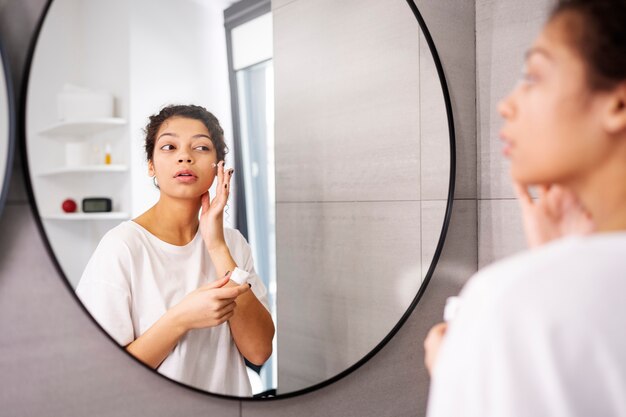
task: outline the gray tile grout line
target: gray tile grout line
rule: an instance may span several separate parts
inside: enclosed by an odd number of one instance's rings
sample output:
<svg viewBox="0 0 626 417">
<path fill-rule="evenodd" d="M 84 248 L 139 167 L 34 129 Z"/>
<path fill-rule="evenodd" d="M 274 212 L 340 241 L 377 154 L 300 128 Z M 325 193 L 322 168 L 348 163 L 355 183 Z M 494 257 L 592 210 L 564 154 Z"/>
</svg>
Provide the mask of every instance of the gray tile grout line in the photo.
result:
<svg viewBox="0 0 626 417">
<path fill-rule="evenodd" d="M 342 200 L 328 200 L 324 201 L 318 200 L 287 201 L 276 201 L 276 204 L 300 204 L 323 203 L 407 203 L 416 202 L 414 203 L 423 202 L 446 202 L 448 198 L 443 198 L 439 199 L 433 199 L 411 200 Z M 479 200 L 476 198 L 454 198 L 453 201 L 474 201 Z"/>
<path fill-rule="evenodd" d="M 476 235 L 475 237 L 476 247 L 475 270 L 479 271 L 480 251 L 480 215 L 479 211 L 480 207 L 480 197 L 482 189 L 481 180 L 481 164 L 478 162 L 481 154 L 481 143 L 479 137 L 480 116 L 478 98 L 479 83 L 478 76 L 478 50 L 477 46 L 478 41 L 477 36 L 477 4 L 478 0 L 474 0 L 474 72 L 474 106 L 475 118 L 474 116 L 475 126 L 476 154 L 476 158 L 474 162 L 476 166 L 476 185 L 477 197 L 475 207 L 476 218 L 475 223 L 476 228 L 475 231 Z"/>
</svg>

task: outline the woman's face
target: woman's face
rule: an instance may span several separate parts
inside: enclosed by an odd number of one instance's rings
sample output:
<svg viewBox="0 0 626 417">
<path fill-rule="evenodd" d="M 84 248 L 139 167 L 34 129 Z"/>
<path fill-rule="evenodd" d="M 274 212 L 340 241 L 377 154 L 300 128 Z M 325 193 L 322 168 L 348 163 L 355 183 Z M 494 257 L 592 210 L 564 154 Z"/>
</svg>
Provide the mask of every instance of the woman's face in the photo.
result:
<svg viewBox="0 0 626 417">
<path fill-rule="evenodd" d="M 504 142 L 504 154 L 511 160 L 511 174 L 513 179 L 524 184 L 566 184 L 579 180 L 600 162 L 606 150 L 602 145 L 601 115 L 606 103 L 606 94 L 593 92 L 587 87 L 584 62 L 570 45 L 566 36 L 570 16 L 558 16 L 547 24 L 527 53 L 523 78 L 513 91 L 499 104 L 498 109 L 505 121 L 500 137 Z"/>
<path fill-rule="evenodd" d="M 198 198 L 210 188 L 216 175 L 217 154 L 208 130 L 204 124 L 199 120 L 181 117 L 172 117 L 163 122 L 156 135 L 153 159 L 149 163 L 149 175 L 156 175 L 159 186 L 161 192 L 176 198 Z"/>
</svg>

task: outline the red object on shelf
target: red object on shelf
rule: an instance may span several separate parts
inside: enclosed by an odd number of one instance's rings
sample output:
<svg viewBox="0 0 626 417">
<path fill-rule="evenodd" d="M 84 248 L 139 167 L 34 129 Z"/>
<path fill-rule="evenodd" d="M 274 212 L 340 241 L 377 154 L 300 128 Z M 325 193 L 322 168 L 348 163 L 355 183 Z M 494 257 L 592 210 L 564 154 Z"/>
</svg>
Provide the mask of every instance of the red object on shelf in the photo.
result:
<svg viewBox="0 0 626 417">
<path fill-rule="evenodd" d="M 62 206 L 62 210 L 67 213 L 71 213 L 76 212 L 77 208 L 77 203 L 72 199 L 67 199 L 63 201 Z"/>
</svg>

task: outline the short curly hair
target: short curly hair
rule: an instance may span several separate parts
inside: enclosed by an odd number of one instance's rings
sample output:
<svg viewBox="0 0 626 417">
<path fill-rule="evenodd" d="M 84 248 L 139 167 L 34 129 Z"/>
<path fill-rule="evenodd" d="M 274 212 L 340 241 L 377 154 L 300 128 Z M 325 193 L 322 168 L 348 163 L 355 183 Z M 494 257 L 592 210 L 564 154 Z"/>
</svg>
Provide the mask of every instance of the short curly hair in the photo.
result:
<svg viewBox="0 0 626 417">
<path fill-rule="evenodd" d="M 567 15 L 569 19 L 567 29 L 568 40 L 580 55 L 586 65 L 588 86 L 595 91 L 605 91 L 610 90 L 626 80 L 626 0 L 558 0 L 551 13 L 550 20 Z"/>
<path fill-rule="evenodd" d="M 202 122 L 208 130 L 210 138 L 216 150 L 218 162 L 224 160 L 228 150 L 224 140 L 224 132 L 217 118 L 203 107 L 195 105 L 167 105 L 158 113 L 149 117 L 149 122 L 144 130 L 146 135 L 145 142 L 145 149 L 147 161 L 153 161 L 154 150 L 156 141 L 156 136 L 160 128 L 165 121 L 174 117 L 180 117 L 198 120 Z"/>
</svg>

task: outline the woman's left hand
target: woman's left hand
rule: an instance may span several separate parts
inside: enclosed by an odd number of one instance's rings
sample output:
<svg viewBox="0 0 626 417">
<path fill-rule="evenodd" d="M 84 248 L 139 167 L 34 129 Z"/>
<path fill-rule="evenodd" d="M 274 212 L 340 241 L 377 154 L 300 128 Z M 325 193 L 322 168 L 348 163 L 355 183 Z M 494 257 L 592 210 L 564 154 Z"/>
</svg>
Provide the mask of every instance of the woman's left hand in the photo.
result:
<svg viewBox="0 0 626 417">
<path fill-rule="evenodd" d="M 217 165 L 217 179 L 216 194 L 211 201 L 208 190 L 202 195 L 201 200 L 200 230 L 206 247 L 209 252 L 226 246 L 224 237 L 223 224 L 223 212 L 228 200 L 231 185 L 230 184 L 234 170 L 232 169 L 224 170 L 224 161 L 220 161 Z"/>
<path fill-rule="evenodd" d="M 441 344 L 444 338 L 445 334 L 447 330 L 447 323 L 439 323 L 431 328 L 424 342 L 425 356 L 424 362 L 428 371 L 431 376 L 437 359 Z"/>
</svg>

